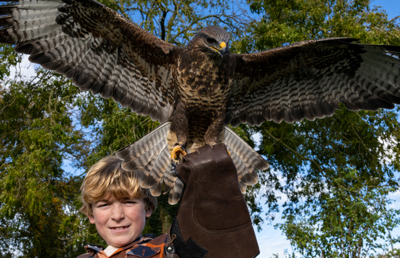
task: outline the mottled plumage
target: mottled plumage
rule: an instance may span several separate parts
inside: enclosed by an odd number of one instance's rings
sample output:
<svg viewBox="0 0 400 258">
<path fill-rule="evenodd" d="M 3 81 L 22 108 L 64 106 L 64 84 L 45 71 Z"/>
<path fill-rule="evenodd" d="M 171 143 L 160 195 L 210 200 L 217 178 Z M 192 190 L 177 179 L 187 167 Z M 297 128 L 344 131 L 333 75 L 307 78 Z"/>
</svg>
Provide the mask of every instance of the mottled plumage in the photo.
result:
<svg viewBox="0 0 400 258">
<path fill-rule="evenodd" d="M 111 98 L 139 114 L 147 115 L 163 124 L 140 140 L 118 152 L 117 156 L 124 160 L 123 168 L 137 171 L 142 186 L 150 189 L 154 196 L 170 191 L 170 203 L 177 203 L 183 184 L 173 173 L 170 161 L 171 152 L 175 145 L 181 143 L 189 153 L 206 144 L 225 143 L 236 166 L 241 190 L 258 181 L 257 171 L 268 168 L 268 163 L 227 126 L 243 123 L 258 125 L 267 120 L 279 123 L 283 120 L 290 123 L 304 119 L 312 120 L 332 115 L 342 102 L 349 110 L 393 108 L 395 103 L 400 103 L 400 47 L 356 44 L 352 38 L 336 38 L 306 41 L 257 53 L 240 55 L 229 53 L 229 34 L 218 26 L 211 26 L 199 31 L 185 48 L 166 43 L 127 20 L 116 12 L 93 0 L 60 0 L 0 1 L 12 5 L 0 5 L 0 43 L 16 44 L 15 51 L 31 55 L 30 60 L 46 68 L 67 75 L 83 92 L 88 90 L 105 98 Z"/>
</svg>

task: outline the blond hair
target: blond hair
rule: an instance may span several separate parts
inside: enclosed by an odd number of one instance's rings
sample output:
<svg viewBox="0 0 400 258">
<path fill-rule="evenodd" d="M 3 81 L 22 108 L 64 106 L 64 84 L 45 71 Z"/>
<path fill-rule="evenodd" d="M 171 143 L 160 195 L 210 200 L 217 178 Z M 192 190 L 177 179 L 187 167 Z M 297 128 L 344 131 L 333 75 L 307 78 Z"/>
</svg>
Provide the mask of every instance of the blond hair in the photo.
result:
<svg viewBox="0 0 400 258">
<path fill-rule="evenodd" d="M 93 216 L 93 204 L 99 201 L 103 198 L 113 197 L 117 199 L 128 198 L 143 198 L 146 210 L 150 209 L 155 210 L 157 202 L 156 198 L 151 195 L 149 190 L 140 187 L 139 180 L 134 171 L 126 171 L 120 167 L 122 162 L 119 158 L 113 156 L 109 156 L 102 159 L 90 168 L 84 180 L 80 189 L 81 193 L 82 207 L 78 210 L 88 216 Z"/>
</svg>

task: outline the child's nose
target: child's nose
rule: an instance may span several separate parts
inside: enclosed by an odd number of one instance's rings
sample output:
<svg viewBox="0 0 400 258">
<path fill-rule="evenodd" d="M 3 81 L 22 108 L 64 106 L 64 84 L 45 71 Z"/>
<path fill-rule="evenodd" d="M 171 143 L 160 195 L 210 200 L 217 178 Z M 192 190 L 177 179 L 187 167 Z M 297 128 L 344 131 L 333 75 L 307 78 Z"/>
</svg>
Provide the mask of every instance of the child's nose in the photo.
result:
<svg viewBox="0 0 400 258">
<path fill-rule="evenodd" d="M 123 208 L 121 204 L 115 204 L 114 206 L 113 204 L 112 215 L 112 219 L 116 220 L 117 221 L 122 220 L 124 217 L 124 212 Z"/>
</svg>

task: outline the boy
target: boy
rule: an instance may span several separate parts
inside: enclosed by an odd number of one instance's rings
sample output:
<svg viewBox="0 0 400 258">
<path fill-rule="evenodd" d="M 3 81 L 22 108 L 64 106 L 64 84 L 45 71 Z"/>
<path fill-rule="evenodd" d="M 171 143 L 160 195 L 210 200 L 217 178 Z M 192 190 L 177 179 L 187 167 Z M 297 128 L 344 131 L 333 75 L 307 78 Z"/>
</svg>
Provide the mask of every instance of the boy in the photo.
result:
<svg viewBox="0 0 400 258">
<path fill-rule="evenodd" d="M 88 216 L 90 223 L 95 224 L 99 235 L 107 242 L 108 246 L 105 250 L 100 246 L 92 245 L 84 246 L 89 253 L 79 256 L 79 258 L 89 257 L 104 258 L 110 257 L 117 258 L 124 258 L 128 255 L 135 255 L 138 257 L 164 257 L 163 253 L 165 244 L 168 240 L 166 234 L 154 239 L 153 236 L 142 236 L 142 232 L 145 226 L 146 218 L 149 218 L 156 207 L 156 198 L 150 195 L 149 191 L 140 187 L 138 179 L 133 171 L 124 171 L 121 167 L 121 160 L 114 156 L 109 156 L 101 160 L 90 168 L 85 178 L 81 187 L 82 206 L 80 211 Z"/>
</svg>

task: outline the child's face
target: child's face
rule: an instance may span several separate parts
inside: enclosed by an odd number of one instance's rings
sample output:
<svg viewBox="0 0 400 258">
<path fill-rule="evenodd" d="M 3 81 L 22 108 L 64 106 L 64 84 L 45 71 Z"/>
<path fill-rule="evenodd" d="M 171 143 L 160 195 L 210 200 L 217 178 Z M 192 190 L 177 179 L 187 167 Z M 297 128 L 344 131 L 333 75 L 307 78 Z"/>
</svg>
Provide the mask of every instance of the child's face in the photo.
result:
<svg viewBox="0 0 400 258">
<path fill-rule="evenodd" d="M 113 197 L 103 199 L 93 204 L 93 216 L 88 216 L 91 223 L 96 225 L 97 230 L 100 235 L 107 243 L 109 245 L 116 247 L 121 247 L 130 243 L 140 236 L 144 228 L 146 218 L 150 217 L 152 210 L 147 210 L 146 212 L 143 198 L 135 199 L 116 199 Z"/>
</svg>

